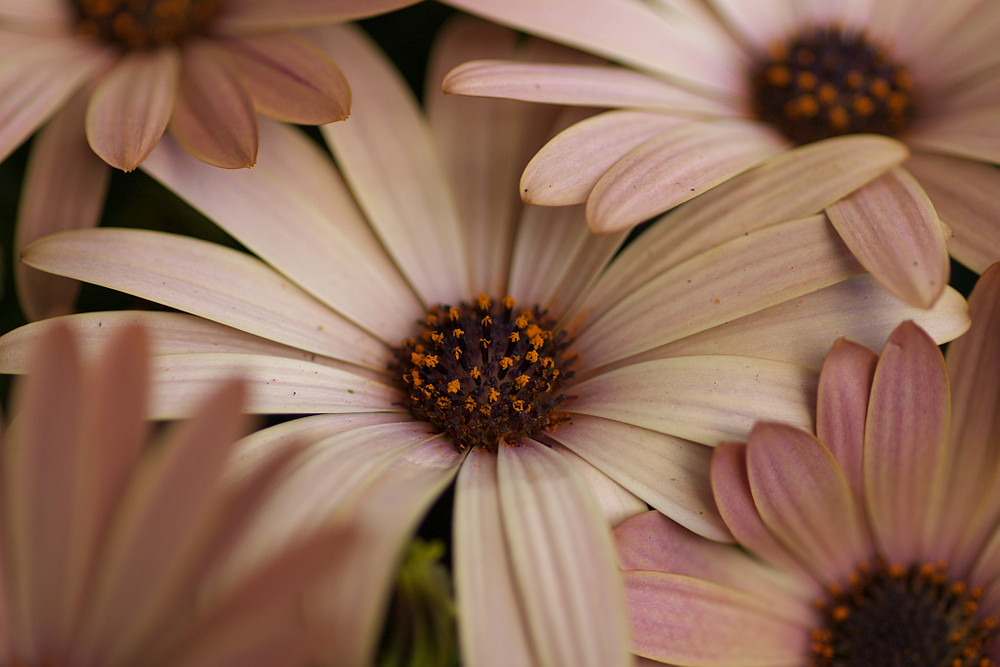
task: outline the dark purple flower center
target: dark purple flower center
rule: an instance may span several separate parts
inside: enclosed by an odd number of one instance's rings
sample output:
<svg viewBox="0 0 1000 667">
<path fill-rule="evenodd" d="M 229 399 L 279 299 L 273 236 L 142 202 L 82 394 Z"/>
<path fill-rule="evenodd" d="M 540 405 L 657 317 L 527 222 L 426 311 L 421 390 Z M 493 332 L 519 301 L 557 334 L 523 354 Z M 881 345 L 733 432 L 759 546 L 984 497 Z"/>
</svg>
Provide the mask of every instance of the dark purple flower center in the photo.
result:
<svg viewBox="0 0 1000 667">
<path fill-rule="evenodd" d="M 872 42 L 862 33 L 845 31 L 836 27 L 824 27 L 803 32 L 784 43 L 776 43 L 751 72 L 751 86 L 755 111 L 758 118 L 773 125 L 796 144 L 805 144 L 834 136 L 856 133 L 871 133 L 896 136 L 908 126 L 914 115 L 914 92 L 912 79 L 907 69 L 893 60 L 887 50 Z"/>
<path fill-rule="evenodd" d="M 565 356 L 565 333 L 554 331 L 555 322 L 537 308 L 515 311 L 515 301 L 508 296 L 498 301 L 481 294 L 473 304 L 463 302 L 456 307 L 444 305 L 431 309 L 417 336 L 406 340 L 394 352 L 395 360 L 391 368 L 407 395 L 405 404 L 415 418 L 429 423 L 452 436 L 460 448 L 481 447 L 495 452 L 500 441 L 513 445 L 567 420 L 567 416 L 556 408 L 568 398 L 561 391 L 564 382 L 574 374 L 568 369 L 572 361 Z"/>
<path fill-rule="evenodd" d="M 77 13 L 77 29 L 80 34 L 94 37 L 127 49 L 148 48 L 181 41 L 203 33 L 212 19 L 221 0 L 70 0 Z"/>
<path fill-rule="evenodd" d="M 995 636 L 998 619 L 982 615 L 978 604 L 984 591 L 948 577 L 943 563 L 892 567 L 881 561 L 875 564 L 859 567 L 843 586 L 828 586 L 827 597 L 816 603 L 824 619 L 823 627 L 812 632 L 812 666 L 821 667 L 994 667 L 994 661 L 987 656 L 986 649 Z"/>
</svg>

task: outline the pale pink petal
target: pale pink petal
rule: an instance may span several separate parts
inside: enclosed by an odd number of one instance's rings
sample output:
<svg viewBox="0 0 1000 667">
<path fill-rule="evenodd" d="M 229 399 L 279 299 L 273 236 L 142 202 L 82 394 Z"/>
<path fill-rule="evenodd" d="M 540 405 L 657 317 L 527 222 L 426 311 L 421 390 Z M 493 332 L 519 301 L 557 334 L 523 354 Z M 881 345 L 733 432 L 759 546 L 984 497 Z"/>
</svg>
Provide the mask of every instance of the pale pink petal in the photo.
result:
<svg viewBox="0 0 1000 667">
<path fill-rule="evenodd" d="M 629 656 L 624 598 L 609 529 L 584 482 L 566 460 L 546 447 L 532 441 L 526 441 L 518 446 L 500 445 L 497 475 L 503 524 L 522 606 L 540 663 L 605 666 L 628 664 Z"/>
<path fill-rule="evenodd" d="M 632 620 L 633 650 L 640 655 L 675 664 L 699 665 L 703 667 L 797 667 L 805 662 L 809 653 L 808 618 L 794 621 L 782 616 L 780 611 L 766 601 L 738 590 L 711 582 L 682 576 L 650 572 L 627 572 L 625 578 L 627 595 Z"/>
<path fill-rule="evenodd" d="M 64 0 L 5 0 L 0 7 L 0 23 L 23 24 L 42 26 L 53 28 L 68 25 L 71 19 L 71 14 Z"/>
<path fill-rule="evenodd" d="M 804 585 L 785 572 L 772 567 L 749 555 L 738 547 L 705 539 L 686 530 L 658 512 L 651 511 L 631 517 L 615 528 L 614 536 L 621 566 L 624 571 L 653 571 L 693 577 L 741 590 L 771 604 L 773 608 L 794 618 L 807 617 L 811 612 L 811 591 L 808 584 Z"/>
<path fill-rule="evenodd" d="M 691 122 L 665 132 L 640 144 L 614 165 L 598 180 L 588 201 L 587 212 L 588 222 L 594 231 L 600 233 L 631 227 L 692 198 L 752 167 L 786 148 L 785 140 L 780 138 L 769 128 L 746 122 L 733 122 L 723 123 Z"/>
<path fill-rule="evenodd" d="M 583 479 L 606 521 L 609 526 L 613 526 L 632 516 L 647 511 L 648 507 L 644 501 L 616 482 L 612 478 L 566 447 L 559 444 L 546 442 L 545 444 L 565 458 Z"/>
<path fill-rule="evenodd" d="M 916 325 L 906 321 L 890 337 L 877 366 L 868 413 L 863 468 L 867 512 L 876 542 L 890 563 L 933 562 L 947 553 L 952 545 L 942 543 L 941 537 L 948 515 L 942 497 L 947 479 L 948 427 L 950 416 L 947 371 L 939 349 Z"/>
<path fill-rule="evenodd" d="M 261 122 L 262 150 L 258 164 L 251 170 L 223 171 L 197 161 L 167 135 L 142 168 L 177 192 L 266 262 L 312 295 L 389 344 L 396 345 L 425 311 L 365 220 L 328 155 L 303 133 L 267 119 Z M 390 310 L 383 306 L 389 301 L 395 305 Z M 351 290 L 341 289 L 344 284 L 353 285 Z"/>
<path fill-rule="evenodd" d="M 113 61 L 114 53 L 79 40 L 51 39 L 38 38 L 37 43 L 3 56 L 0 66 L 0 160 L 4 159 L 32 133 L 55 113 L 89 79 L 97 75 Z"/>
<path fill-rule="evenodd" d="M 327 356 L 345 359 L 380 370 L 385 368 L 388 352 L 383 345 L 327 308 L 254 257 L 223 246 L 186 237 L 142 230 L 103 228 L 59 233 L 38 241 L 24 251 L 23 259 L 32 266 L 123 291 L 213 320 L 282 343 Z"/>
<path fill-rule="evenodd" d="M 752 495 L 747 467 L 746 444 L 722 443 L 714 449 L 710 472 L 712 488 L 721 514 L 739 545 L 778 569 L 792 575 L 814 598 L 822 590 L 809 573 L 775 537 L 763 522 Z"/>
<path fill-rule="evenodd" d="M 256 162 L 259 140 L 258 120 L 253 104 L 246 89 L 239 79 L 222 48 L 208 41 L 187 41 L 181 50 L 182 64 L 180 80 L 174 111 L 168 128 L 185 149 L 200 160 L 217 167 L 234 168 L 250 167 Z"/>
<path fill-rule="evenodd" d="M 994 166 L 954 157 L 917 153 L 906 162 L 906 169 L 916 176 L 944 223 L 950 226 L 954 235 L 948 242 L 949 251 L 960 262 L 981 273 L 992 263 L 1000 260 L 1000 198 L 993 195 L 1000 190 L 1000 171 Z"/>
<path fill-rule="evenodd" d="M 749 3 L 739 0 L 712 0 L 712 6 L 720 14 L 720 20 L 742 40 L 753 53 L 766 53 L 767 47 L 777 40 L 784 39 L 798 28 L 799 19 L 797 3 L 786 0 L 761 0 L 757 2 Z M 838 9 L 844 3 L 837 3 Z"/>
<path fill-rule="evenodd" d="M 840 241 L 824 217 L 817 216 L 765 228 L 737 238 L 694 257 L 648 280 L 632 294 L 619 293 L 617 300 L 604 305 L 585 301 L 570 330 L 584 325 L 572 347 L 581 355 L 582 371 L 631 356 L 837 283 L 861 272 L 861 268 Z M 623 336 L 622 322 L 630 322 L 628 334 Z M 586 322 L 583 318 L 589 315 L 594 321 Z"/>
<path fill-rule="evenodd" d="M 242 377 L 247 381 L 249 392 L 246 408 L 248 412 L 267 414 L 304 414 L 328 412 L 404 411 L 400 404 L 402 396 L 396 387 L 360 374 L 311 362 L 264 355 L 240 354 L 181 354 L 156 357 L 154 367 L 154 386 L 151 411 L 158 418 L 174 418 L 189 414 L 194 404 L 194 396 L 231 377 Z"/>
<path fill-rule="evenodd" d="M 816 375 L 802 367 L 785 363 L 735 356 L 719 355 L 673 358 L 641 363 L 607 372 L 568 388 L 566 392 L 578 396 L 565 406 L 575 412 L 606 418 L 711 445 L 724 441 L 744 439 L 755 421 L 764 420 L 785 422 L 812 431 L 813 427 L 811 397 L 815 395 Z"/>
<path fill-rule="evenodd" d="M 571 421 L 549 432 L 546 436 L 560 443 L 655 508 L 691 530 L 710 539 L 727 540 L 730 536 L 717 513 L 708 481 L 708 473 L 711 449 L 703 445 L 624 423 L 582 414 L 571 414 Z M 616 443 L 610 448 L 607 443 Z"/>
<path fill-rule="evenodd" d="M 599 107 L 653 109 L 688 115 L 733 115 L 733 110 L 713 99 L 692 93 L 645 74 L 621 67 L 531 63 L 497 60 L 478 60 L 462 64 L 447 74 L 441 84 L 446 93 L 485 97 L 495 97 L 547 103 Z"/>
<path fill-rule="evenodd" d="M 671 128 L 686 121 L 682 118 L 660 113 L 628 110 L 617 110 L 605 112 L 579 122 L 560 133 L 539 150 L 525 168 L 520 184 L 521 197 L 528 203 L 550 206 L 584 203 L 600 177 L 635 147 Z"/>
<path fill-rule="evenodd" d="M 1000 163 L 1000 128 L 997 123 L 1000 118 L 1000 109 L 989 108 L 970 111 L 966 113 L 951 113 L 934 119 L 914 128 L 911 134 L 907 136 L 907 142 L 914 147 L 931 152 L 948 154 L 991 163 Z"/>
<path fill-rule="evenodd" d="M 782 152 L 756 168 L 735 177 L 713 189 L 711 196 L 696 198 L 670 214 L 662 224 L 651 225 L 638 240 L 625 248 L 619 260 L 612 265 L 596 290 L 601 296 L 596 302 L 617 301 L 623 293 L 630 291 L 671 266 L 735 237 L 773 224 L 814 214 L 906 159 L 908 153 L 903 143 L 884 137 L 854 135 L 817 142 Z"/>
<path fill-rule="evenodd" d="M 17 620 L 12 629 L 18 657 L 22 660 L 39 661 L 47 658 L 43 650 L 64 650 L 68 632 L 76 621 L 76 611 L 66 604 L 85 582 L 67 580 L 67 573 L 82 574 L 71 566 L 79 554 L 73 552 L 74 516 L 69 509 L 78 496 L 82 439 L 80 433 L 83 409 L 82 375 L 79 358 L 68 329 L 58 326 L 50 331 L 32 352 L 31 373 L 17 390 L 13 412 L 17 417 L 6 435 L 16 432 L 16 443 L 5 441 L 3 467 L 4 477 L 4 537 L 7 541 L 6 563 L 10 576 L 11 612 Z"/>
<path fill-rule="evenodd" d="M 276 31 L 285 28 L 334 22 L 344 22 L 376 15 L 414 4 L 417 0 L 289 0 L 276 4 L 270 0 L 226 0 L 220 7 L 217 15 L 213 22 L 213 30 L 230 34 L 247 34 Z"/>
<path fill-rule="evenodd" d="M 902 168 L 895 168 L 826 209 L 828 216 L 841 237 L 861 264 L 892 292 L 909 303 L 926 308 L 932 306 L 948 284 L 949 264 L 944 232 L 934 207 L 916 179 Z"/>
<path fill-rule="evenodd" d="M 537 662 L 517 592 L 515 577 L 504 531 L 497 477 L 497 456 L 474 448 L 469 454 L 456 481 L 453 526 L 457 616 L 463 620 L 458 625 L 463 660 L 468 664 L 501 667 L 514 664 L 531 664 Z"/>
<path fill-rule="evenodd" d="M 138 50 L 127 53 L 97 86 L 87 108 L 86 121 L 87 138 L 95 153 L 112 166 L 127 172 L 135 169 L 151 152 L 164 132 L 173 110 L 180 72 L 180 55 L 175 48 L 159 48 L 150 50 Z"/>
<path fill-rule="evenodd" d="M 846 339 L 840 339 L 834 345 L 827 356 L 820 373 L 817 403 L 817 437 L 832 453 L 849 482 L 856 503 L 860 508 L 863 496 L 862 485 L 862 458 L 865 426 L 867 417 L 868 401 L 877 361 L 877 354 L 864 346 Z"/>
<path fill-rule="evenodd" d="M 102 213 L 111 171 L 91 150 L 84 132 L 84 114 L 90 90 L 84 88 L 38 133 L 32 145 L 19 205 L 14 244 L 18 253 L 29 243 L 45 235 L 66 229 L 91 227 L 97 224 Z M 72 312 L 79 289 L 79 283 L 33 269 L 18 261 L 14 267 L 16 288 L 22 309 L 29 320 L 36 320 Z M 59 196 L 53 196 L 52 183 L 59 183 Z"/>
<path fill-rule="evenodd" d="M 235 39 L 222 40 L 218 42 L 228 54 L 232 64 L 258 112 L 281 121 L 302 124 L 319 124 L 347 119 L 351 106 L 351 89 L 345 77 L 336 64 L 322 51 L 298 35 L 280 33 Z"/>
<path fill-rule="evenodd" d="M 878 352 L 892 331 L 901 322 L 908 319 L 915 321 L 938 343 L 944 343 L 962 334 L 969 326 L 968 307 L 962 294 L 949 287 L 931 309 L 927 310 L 906 304 L 888 292 L 869 274 L 862 274 L 847 280 L 666 344 L 631 357 L 627 363 L 693 354 L 730 354 L 770 359 L 819 368 L 836 339 L 843 336 Z"/>
<path fill-rule="evenodd" d="M 750 433 L 746 454 L 750 485 L 755 503 L 764 522 L 778 541 L 823 583 L 840 583 L 859 564 L 873 556 L 873 549 L 864 529 L 860 507 L 855 503 L 849 483 L 829 450 L 807 432 L 783 424 L 759 422 Z"/>
<path fill-rule="evenodd" d="M 407 86 L 396 69 L 367 37 L 345 26 L 334 31 L 332 26 L 321 34 L 313 32 L 307 35 L 334 57 L 346 73 L 354 91 L 354 111 L 349 122 L 325 125 L 321 128 L 360 204 L 388 250 L 421 297 L 428 303 L 455 303 L 469 298 L 473 291 L 467 283 L 468 277 L 457 208 L 444 170 L 436 155 L 429 127 Z M 452 130 L 462 132 L 460 125 Z"/>
</svg>

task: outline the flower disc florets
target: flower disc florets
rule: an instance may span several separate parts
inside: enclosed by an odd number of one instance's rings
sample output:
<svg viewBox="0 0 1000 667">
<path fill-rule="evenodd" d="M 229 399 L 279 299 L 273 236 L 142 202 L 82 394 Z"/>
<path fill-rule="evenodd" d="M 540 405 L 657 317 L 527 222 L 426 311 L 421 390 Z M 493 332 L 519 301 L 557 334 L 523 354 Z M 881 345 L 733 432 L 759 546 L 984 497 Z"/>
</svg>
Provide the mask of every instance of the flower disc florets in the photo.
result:
<svg viewBox="0 0 1000 667">
<path fill-rule="evenodd" d="M 816 603 L 825 619 L 825 626 L 812 633 L 812 664 L 818 667 L 837 667 L 881 665 L 888 667 L 994 667 L 994 662 L 986 655 L 986 646 L 993 640 L 997 625 L 997 618 L 981 616 L 978 603 L 984 592 L 980 589 L 972 589 L 964 582 L 950 579 L 942 563 L 905 566 L 890 566 L 881 561 L 873 566 L 865 565 L 853 572 L 845 586 L 827 586 L 828 597 Z"/>
<path fill-rule="evenodd" d="M 501 440 L 511 445 L 565 421 L 567 417 L 555 408 L 568 398 L 560 390 L 565 380 L 573 376 L 564 353 L 566 347 L 564 332 L 553 332 L 554 322 L 536 308 L 514 312 L 514 299 L 507 297 L 498 301 L 481 294 L 474 303 L 435 307 L 429 313 L 417 337 L 404 340 L 402 346 L 394 351 L 396 361 L 392 367 L 407 394 L 406 405 L 416 419 L 428 422 L 451 435 L 461 448 L 480 447 L 495 451 Z"/>
<path fill-rule="evenodd" d="M 213 17 L 220 0 L 71 0 L 78 14 L 77 29 L 80 34 L 91 36 L 127 49 L 146 48 L 179 41 L 203 33 Z"/>
<path fill-rule="evenodd" d="M 896 136 L 911 122 L 914 111 L 914 95 L 912 79 L 906 68 L 894 62 L 886 50 L 870 42 L 863 33 L 845 31 L 834 26 L 800 33 L 786 43 L 772 44 L 768 58 L 762 60 L 752 72 L 751 85 L 757 118 L 776 126 L 786 137 L 800 145 L 834 136 L 855 133 L 872 133 Z"/>
</svg>

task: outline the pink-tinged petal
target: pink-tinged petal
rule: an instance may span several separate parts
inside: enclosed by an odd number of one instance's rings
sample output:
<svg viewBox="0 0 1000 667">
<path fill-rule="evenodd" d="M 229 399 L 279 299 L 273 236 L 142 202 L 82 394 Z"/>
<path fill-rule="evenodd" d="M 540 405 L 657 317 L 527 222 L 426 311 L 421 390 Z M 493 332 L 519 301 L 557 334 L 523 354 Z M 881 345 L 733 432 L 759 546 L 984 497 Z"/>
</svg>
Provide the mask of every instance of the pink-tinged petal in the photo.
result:
<svg viewBox="0 0 1000 667">
<path fill-rule="evenodd" d="M 16 443 L 5 441 L 3 466 L 4 478 L 4 530 L 8 548 L 6 556 L 10 577 L 11 611 L 18 620 L 13 629 L 16 653 L 21 660 L 40 661 L 46 658 L 41 652 L 50 648 L 63 650 L 77 612 L 66 605 L 68 589 L 75 591 L 85 582 L 67 580 L 68 573 L 81 574 L 72 566 L 80 554 L 73 553 L 74 515 L 69 509 L 77 496 L 80 483 L 81 427 L 83 408 L 82 374 L 79 359 L 69 331 L 62 326 L 49 331 L 32 352 L 31 373 L 17 390 L 13 412 L 17 417 L 6 435 L 16 432 Z"/>
<path fill-rule="evenodd" d="M 739 545 L 778 569 L 792 575 L 813 597 L 822 590 L 810 574 L 775 537 L 763 521 L 752 494 L 747 467 L 746 444 L 722 443 L 715 448 L 711 464 L 711 484 L 720 512 Z"/>
<path fill-rule="evenodd" d="M 992 194 L 1000 191 L 1000 171 L 993 165 L 982 164 L 965 159 L 919 153 L 906 162 L 906 168 L 918 179 L 944 223 L 951 227 L 954 236 L 947 242 L 950 252 L 957 260 L 981 274 L 992 263 L 1000 260 L 1000 199 Z"/>
<path fill-rule="evenodd" d="M 746 42 L 752 52 L 765 53 L 767 48 L 774 42 L 794 33 L 799 26 L 801 8 L 787 0 L 762 0 L 758 2 L 748 3 L 738 0 L 713 0 L 712 7 L 719 12 L 720 20 L 742 40 Z M 844 2 L 836 4 L 838 9 L 843 10 Z"/>
<path fill-rule="evenodd" d="M 856 502 L 860 508 L 862 501 L 862 460 L 864 435 L 870 392 L 878 358 L 875 352 L 850 340 L 840 339 L 834 345 L 827 356 L 820 373 L 817 403 L 817 437 L 830 450 L 848 480 Z"/>
<path fill-rule="evenodd" d="M 96 47 L 80 40 L 46 39 L 39 38 L 37 43 L 4 56 L 0 68 L 0 160 L 4 159 L 32 133 L 55 113 L 87 80 L 96 76 L 112 62 L 114 55 L 111 51 Z"/>
<path fill-rule="evenodd" d="M 783 424 L 759 422 L 752 431 L 747 444 L 747 462 L 751 491 L 761 517 L 777 540 L 823 583 L 841 582 L 857 565 L 873 556 L 873 549 L 865 531 L 860 506 L 855 503 L 849 483 L 830 451 L 809 433 Z"/>
<path fill-rule="evenodd" d="M 569 329 L 584 327 L 571 347 L 582 356 L 578 373 L 635 355 L 818 290 L 859 274 L 862 269 L 822 215 L 811 218 L 771 226 L 736 238 L 692 258 L 648 280 L 631 294 L 620 293 L 613 302 L 609 293 L 602 294 L 605 303 L 594 303 L 594 298 L 587 298 Z M 629 322 L 628 333 L 623 335 L 623 322 Z M 636 262 L 634 271 L 642 271 L 642 266 Z"/>
<path fill-rule="evenodd" d="M 396 387 L 350 371 L 295 359 L 249 354 L 182 354 L 157 357 L 154 364 L 154 386 L 151 411 L 158 418 L 173 418 L 189 414 L 194 404 L 194 396 L 199 390 L 203 392 L 232 376 L 246 379 L 249 392 L 246 407 L 247 412 L 266 414 L 300 414 L 346 412 L 402 412 L 402 395 Z"/>
<path fill-rule="evenodd" d="M 252 256 L 220 245 L 177 235 L 139 230 L 104 228 L 65 232 L 37 241 L 24 251 L 23 260 L 33 267 L 92 282 L 174 307 L 282 343 L 320 354 L 349 360 L 381 371 L 385 368 L 388 352 L 383 345 L 296 287 L 282 276 Z"/>
<path fill-rule="evenodd" d="M 30 154 L 18 211 L 14 244 L 18 253 L 28 244 L 45 235 L 67 229 L 92 227 L 98 223 L 104 204 L 111 171 L 91 150 L 84 131 L 84 116 L 90 90 L 85 89 L 80 92 L 42 128 L 34 140 Z M 79 283 L 33 269 L 18 261 L 14 267 L 16 288 L 22 309 L 29 320 L 37 320 L 72 312 L 79 289 Z M 53 196 L 52 183 L 59 183 L 59 196 Z"/>
<path fill-rule="evenodd" d="M 826 209 L 828 216 L 841 237 L 861 264 L 892 292 L 910 304 L 927 308 L 931 307 L 943 291 L 948 282 L 949 265 L 945 234 L 933 205 L 917 180 L 902 168 L 895 168 Z"/>
<path fill-rule="evenodd" d="M 453 527 L 457 616 L 463 620 L 458 627 L 463 660 L 468 664 L 502 667 L 514 664 L 532 664 L 537 662 L 519 599 L 500 508 L 500 497 L 497 478 L 497 456 L 475 449 L 469 453 L 456 481 Z"/>
<path fill-rule="evenodd" d="M 372 41 L 356 30 L 341 25 L 336 31 L 332 25 L 321 33 L 311 32 L 307 35 L 334 57 L 348 76 L 354 92 L 354 111 L 350 122 L 325 125 L 321 128 L 357 199 L 388 250 L 421 297 L 428 303 L 457 303 L 471 295 L 457 209 L 444 168 L 438 160 L 428 125 L 401 76 Z M 452 130 L 460 132 L 461 124 Z"/>
<path fill-rule="evenodd" d="M 293 27 L 335 22 L 339 23 L 372 16 L 415 4 L 415 0 L 290 0 L 277 4 L 270 0 L 228 0 L 221 4 L 216 17 L 213 21 L 213 30 L 229 34 L 248 34 L 270 32 Z"/>
<path fill-rule="evenodd" d="M 279 33 L 220 41 L 255 107 L 260 113 L 282 121 L 300 124 L 317 124 L 345 120 L 351 112 L 351 89 L 339 67 L 322 51 L 298 35 Z"/>
<path fill-rule="evenodd" d="M 733 588 L 694 578 L 653 572 L 627 572 L 625 576 L 626 591 L 632 620 L 633 650 L 640 655 L 673 664 L 698 665 L 704 667 L 794 667 L 804 664 L 809 654 L 808 619 L 790 620 L 766 601 Z"/>
<path fill-rule="evenodd" d="M 615 0 L 577 0 L 571 9 L 558 0 L 509 0 L 500 4 L 489 0 L 450 0 L 448 4 L 493 21 L 606 57 L 683 80 L 698 88 L 713 90 L 717 94 L 732 94 L 740 79 L 738 46 L 718 32 L 706 28 L 677 13 L 673 13 L 670 19 L 645 3 Z"/>
<path fill-rule="evenodd" d="M 1000 479 L 1000 459 L 996 446 L 1000 439 L 1000 264 L 994 264 L 979 279 L 969 298 L 973 325 L 966 334 L 950 344 L 946 355 L 952 398 L 952 415 L 950 429 L 952 474 L 947 495 L 950 515 L 964 517 L 960 527 L 955 525 L 956 538 L 962 545 L 950 559 L 958 567 L 968 567 L 967 558 L 978 551 L 985 534 L 994 529 L 1000 508 L 993 502 L 984 502 Z"/>
<path fill-rule="evenodd" d="M 313 604 L 305 608 L 305 616 L 326 648 L 318 660 L 324 664 L 357 665 L 371 664 L 389 588 L 401 552 L 428 507 L 452 481 L 464 457 L 449 439 L 437 438 L 408 453 L 371 484 L 356 501 L 344 506 L 343 516 L 358 526 L 356 547 L 350 551 L 338 582 L 328 590 L 317 590 Z M 341 623 L 331 624 L 329 618 L 342 619 Z"/>
<path fill-rule="evenodd" d="M 67 26 L 71 21 L 72 15 L 64 0 L 5 0 L 0 7 L 0 23 L 22 24 L 39 27 L 57 28 Z"/>
<path fill-rule="evenodd" d="M 641 363 L 613 370 L 567 388 L 567 392 L 577 396 L 565 407 L 573 412 L 602 417 L 711 445 L 728 440 L 739 440 L 745 438 L 754 422 L 763 420 L 786 422 L 813 431 L 812 398 L 815 394 L 816 376 L 807 369 L 796 365 L 751 358 L 720 355 L 672 358 Z"/>
<path fill-rule="evenodd" d="M 654 109 L 687 115 L 732 115 L 732 110 L 717 101 L 673 86 L 660 79 L 622 67 L 557 64 L 527 63 L 498 60 L 478 60 L 460 65 L 447 74 L 441 84 L 446 93 L 484 97 L 494 97 L 548 103 L 598 107 Z"/>
<path fill-rule="evenodd" d="M 151 152 L 164 132 L 173 110 L 180 72 L 180 55 L 173 47 L 128 52 L 101 81 L 92 95 L 86 116 L 86 131 L 89 142 L 95 153 L 112 166 L 127 172 L 135 169 Z"/>
<path fill-rule="evenodd" d="M 943 543 L 941 538 L 950 516 L 942 499 L 948 473 L 948 434 L 950 411 L 947 371 L 941 352 L 930 338 L 914 324 L 905 321 L 891 336 L 881 356 L 876 370 L 868 412 L 863 467 L 867 512 L 876 542 L 890 563 L 933 562 L 947 554 L 952 545 Z"/>
<path fill-rule="evenodd" d="M 247 248 L 318 299 L 391 345 L 398 344 L 400 338 L 425 311 L 365 220 L 328 155 L 300 131 L 266 119 L 260 124 L 263 146 L 259 161 L 252 170 L 222 171 L 196 160 L 167 135 L 142 168 L 212 219 Z M 394 302 L 394 309 L 383 308 L 385 302 Z M 352 290 L 340 289 L 345 284 L 352 284 Z"/>
<path fill-rule="evenodd" d="M 908 152 L 902 143 L 885 137 L 850 135 L 794 148 L 780 153 L 756 168 L 737 176 L 714 188 L 710 196 L 696 198 L 670 214 L 662 224 L 651 225 L 636 242 L 624 248 L 619 260 L 612 265 L 595 291 L 602 296 L 597 301 L 617 301 L 621 294 L 633 290 L 651 277 L 680 262 L 733 238 L 773 224 L 814 214 L 906 159 Z"/>
<path fill-rule="evenodd" d="M 686 122 L 683 118 L 653 112 L 616 110 L 602 113 L 579 122 L 560 133 L 539 150 L 525 168 L 520 184 L 521 197 L 528 203 L 549 206 L 584 203 L 594 186 L 607 171 L 635 147 L 677 125 Z"/>
<path fill-rule="evenodd" d="M 1000 163 L 1000 129 L 998 125 L 1000 110 L 993 108 L 989 108 L 960 113 L 951 113 L 929 121 L 913 130 L 912 135 L 907 137 L 907 142 L 916 148 L 931 152 L 947 154 L 990 163 Z"/>
<path fill-rule="evenodd" d="M 549 432 L 546 436 L 560 443 L 655 508 L 691 530 L 710 539 L 723 540 L 732 539 L 716 511 L 708 481 L 708 473 L 711 449 L 706 446 L 616 421 L 572 413 L 571 421 Z M 611 442 L 615 443 L 614 448 L 607 445 Z"/>
<path fill-rule="evenodd" d="M 221 47 L 206 41 L 189 41 L 181 49 L 182 63 L 180 79 L 175 106 L 169 125 L 169 130 L 185 149 L 198 159 L 214 166 L 233 169 L 253 166 L 256 161 L 259 142 L 259 131 L 256 111 L 247 91 L 228 60 L 228 56 Z"/>
<path fill-rule="evenodd" d="M 783 361 L 818 369 L 835 341 L 842 336 L 878 352 L 897 325 L 904 320 L 913 320 L 940 344 L 960 336 L 969 326 L 968 306 L 960 293 L 949 287 L 930 310 L 905 304 L 886 290 L 869 274 L 862 274 L 847 280 L 666 344 L 629 358 L 629 363 L 686 355 L 729 354 Z"/>
<path fill-rule="evenodd" d="M 551 448 L 566 459 L 583 479 L 591 495 L 596 502 L 609 526 L 613 526 L 632 516 L 647 511 L 648 507 L 645 501 L 633 494 L 586 460 L 564 446 L 557 444 L 551 444 Z"/>
<path fill-rule="evenodd" d="M 498 457 L 497 476 L 503 523 L 520 599 L 540 664 L 591 665 L 597 666 L 628 665 L 629 658 L 625 603 L 609 528 L 584 482 L 566 460 L 546 447 L 531 440 L 517 446 L 501 445 Z"/>
<path fill-rule="evenodd" d="M 587 214 L 589 225 L 597 234 L 631 227 L 692 198 L 752 167 L 786 148 L 785 142 L 769 128 L 746 122 L 710 123 L 693 121 L 665 132 L 640 144 L 614 165 L 598 180 L 588 201 Z"/>
<path fill-rule="evenodd" d="M 650 511 L 631 517 L 615 528 L 614 536 L 621 566 L 624 571 L 653 571 L 693 577 L 740 590 L 771 604 L 773 608 L 796 618 L 808 617 L 811 613 L 811 589 L 787 574 L 754 558 L 738 547 L 705 539 L 686 530 L 658 512 Z"/>
</svg>

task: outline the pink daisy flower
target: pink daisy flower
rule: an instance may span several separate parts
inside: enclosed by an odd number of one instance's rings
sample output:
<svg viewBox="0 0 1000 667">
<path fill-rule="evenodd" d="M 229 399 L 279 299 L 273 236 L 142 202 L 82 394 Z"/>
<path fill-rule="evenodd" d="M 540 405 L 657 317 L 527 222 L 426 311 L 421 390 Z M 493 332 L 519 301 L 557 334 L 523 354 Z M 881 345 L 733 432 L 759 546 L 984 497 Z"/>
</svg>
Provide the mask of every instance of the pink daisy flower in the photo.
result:
<svg viewBox="0 0 1000 667">
<path fill-rule="evenodd" d="M 839 143 L 852 134 L 877 133 L 906 145 L 908 154 L 827 209 L 832 222 L 857 258 L 892 291 L 909 302 L 926 307 L 937 298 L 948 279 L 948 247 L 955 258 L 979 272 L 1000 256 L 1000 187 L 1000 97 L 1000 5 L 992 0 L 832 0 L 824 3 L 805 0 L 659 0 L 650 3 L 637 0 L 454 0 L 449 4 L 610 59 L 621 65 L 572 66 L 483 61 L 464 64 L 444 78 L 445 91 L 612 109 L 571 126 L 541 149 L 525 170 L 519 187 L 526 202 L 547 205 L 587 204 L 588 222 L 598 232 L 627 228 L 715 187 L 795 146 L 815 144 L 836 160 Z M 939 217 L 955 232 L 947 249 Z M 804 171 L 787 177 L 804 184 L 816 176 Z"/>
<path fill-rule="evenodd" d="M 753 427 L 747 443 L 717 446 L 712 463 L 712 487 L 723 518 L 742 548 L 706 541 L 653 512 L 628 519 L 615 530 L 630 603 L 634 650 L 642 656 L 675 665 L 723 666 L 888 665 L 987 667 L 1000 664 L 1000 496 L 1000 420 L 1000 264 L 985 271 L 970 298 L 972 328 L 949 346 L 945 361 L 934 342 L 912 322 L 895 330 L 881 356 L 848 341 L 838 341 L 824 363 L 819 382 L 816 436 L 792 426 L 766 422 Z"/>
<path fill-rule="evenodd" d="M 316 124 L 345 119 L 351 110 L 350 86 L 333 59 L 292 30 L 302 26 L 347 21 L 413 4 L 414 0 L 291 0 L 279 3 L 259 0 L 0 0 L 0 161 L 41 127 L 33 146 L 18 214 L 15 253 L 36 238 L 62 229 L 94 226 L 100 217 L 110 172 L 102 162 L 129 172 L 142 164 L 166 130 L 197 158 L 219 167 L 236 168 L 253 166 L 258 153 L 258 114 L 293 123 Z M 29 320 L 69 312 L 77 288 L 76 283 L 17 267 L 18 295 Z"/>
</svg>

